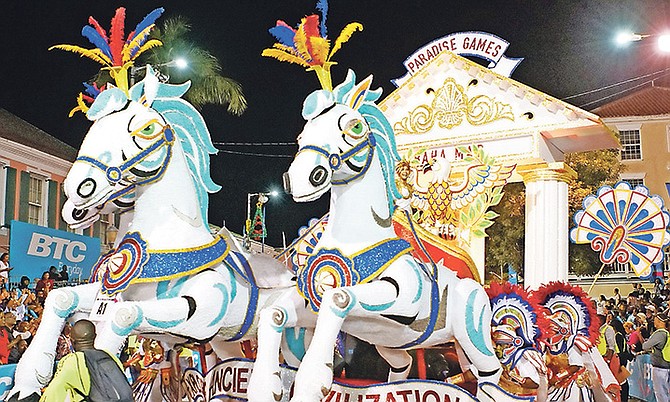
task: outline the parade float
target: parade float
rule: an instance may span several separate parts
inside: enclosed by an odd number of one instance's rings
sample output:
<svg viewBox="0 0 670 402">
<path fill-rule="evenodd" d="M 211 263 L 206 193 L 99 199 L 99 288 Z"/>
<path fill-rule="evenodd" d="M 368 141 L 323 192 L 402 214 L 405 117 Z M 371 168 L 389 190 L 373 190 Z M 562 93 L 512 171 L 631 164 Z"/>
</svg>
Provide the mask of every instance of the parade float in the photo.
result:
<svg viewBox="0 0 670 402">
<path fill-rule="evenodd" d="M 575 173 L 562 161 L 563 153 L 615 146 L 617 141 L 596 117 L 450 52 L 458 41 L 475 40 L 466 35 L 455 35 L 427 46 L 406 60 L 410 74 L 399 81 L 399 88 L 382 101 L 371 76 L 360 80 L 350 69 L 344 81 L 334 86 L 331 77 L 332 57 L 362 25 L 351 22 L 333 42 L 326 33 L 327 2 L 318 1 L 319 15 L 306 16 L 295 28 L 281 20 L 270 31 L 278 42 L 262 54 L 295 63 L 315 72 L 321 86 L 305 99 L 301 115 L 307 121 L 298 139 L 299 150 L 284 177 L 285 188 L 297 202 L 309 202 L 330 193 L 330 213 L 308 225 L 276 261 L 247 253 L 225 229 L 212 236 L 207 225 L 208 194 L 220 190 L 209 177 L 209 156 L 215 152 L 203 117 L 182 97 L 190 85 L 163 83 L 148 65 L 144 79 L 134 84 L 128 77 L 139 54 L 161 43 L 148 35 L 162 9 L 153 10 L 127 37 L 123 31 L 124 9 L 118 9 L 108 34 L 92 17 L 82 33 L 95 46 L 91 50 L 72 45 L 56 46 L 100 62 L 114 80 L 104 87 L 88 86 L 75 107 L 93 121 L 67 179 L 64 219 L 73 226 L 89 226 L 102 212 L 122 212 L 122 226 L 116 247 L 97 262 L 91 284 L 53 290 L 48 296 L 41 326 L 17 368 L 11 396 L 19 400 L 38 395 L 51 379 L 55 341 L 66 320 L 88 317 L 98 324 L 96 347 L 118 353 L 129 334 L 149 336 L 135 359 L 146 370 L 134 387 L 139 401 L 174 399 L 174 380 L 157 376 L 173 371 L 164 358 L 173 345 L 188 342 L 209 343 L 220 361 L 206 370 L 188 369 L 180 380 L 179 396 L 198 402 L 228 398 L 255 401 L 338 402 L 372 400 L 415 402 L 546 400 L 563 401 L 581 397 L 604 401 L 617 400 L 611 374 L 594 353 L 594 320 L 585 294 L 565 284 L 547 284 L 550 279 L 567 280 L 567 182 Z M 527 185 L 526 286 L 537 291 L 499 285 L 483 288 L 483 240 L 497 215 L 488 209 L 501 201 L 504 183 L 521 180 Z M 336 352 L 348 337 L 369 343 L 391 368 L 382 381 L 350 381 L 342 369 L 335 378 Z M 457 367 L 439 380 L 425 378 L 425 348 L 447 348 Z M 250 358 L 240 358 L 239 341 L 255 338 L 258 346 Z M 513 63 L 497 58 L 501 71 L 511 72 Z M 594 392 L 582 389 L 597 382 L 604 386 Z M 580 360 L 577 370 L 567 364 Z M 606 240 L 601 248 L 613 251 Z M 668 215 L 661 213 L 664 229 Z"/>
</svg>

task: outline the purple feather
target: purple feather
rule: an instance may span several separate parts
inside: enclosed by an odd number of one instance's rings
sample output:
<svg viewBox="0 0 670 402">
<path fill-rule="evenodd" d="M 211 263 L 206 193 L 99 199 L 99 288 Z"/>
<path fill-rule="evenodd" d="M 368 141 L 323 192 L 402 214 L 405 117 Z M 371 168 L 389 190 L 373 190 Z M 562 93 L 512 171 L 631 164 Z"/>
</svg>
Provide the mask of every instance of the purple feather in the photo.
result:
<svg viewBox="0 0 670 402">
<path fill-rule="evenodd" d="M 278 42 L 285 46 L 294 47 L 294 42 L 295 32 L 289 27 L 284 25 L 280 25 L 278 21 L 277 26 L 269 29 L 270 34 L 276 38 Z"/>
<path fill-rule="evenodd" d="M 320 35 L 322 38 L 326 38 L 327 34 L 327 30 L 326 23 L 328 11 L 328 1 L 326 0 L 317 0 L 316 9 L 321 13 L 322 19 L 321 17 L 320 30 Z"/>
<path fill-rule="evenodd" d="M 161 16 L 165 8 L 159 7 L 147 14 L 141 22 L 136 25 L 134 32 L 133 37 L 129 38 L 129 41 L 132 41 L 137 35 L 148 27 L 152 24 L 154 24 L 157 19 Z"/>
<path fill-rule="evenodd" d="M 82 36 L 86 37 L 95 47 L 99 49 L 111 60 L 112 56 L 111 50 L 107 42 L 93 27 L 87 25 L 82 28 Z"/>
</svg>

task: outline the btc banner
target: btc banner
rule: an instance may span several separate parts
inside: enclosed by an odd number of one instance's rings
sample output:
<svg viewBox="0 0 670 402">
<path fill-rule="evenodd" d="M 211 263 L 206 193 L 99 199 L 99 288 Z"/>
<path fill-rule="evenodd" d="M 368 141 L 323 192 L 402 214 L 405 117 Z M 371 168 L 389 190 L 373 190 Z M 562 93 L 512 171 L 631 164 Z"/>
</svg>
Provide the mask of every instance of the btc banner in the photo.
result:
<svg viewBox="0 0 670 402">
<path fill-rule="evenodd" d="M 629 393 L 631 397 L 634 397 L 646 402 L 657 402 L 653 390 L 654 388 L 652 380 L 651 371 L 652 366 L 649 354 L 640 354 L 627 366 L 631 372 L 631 376 L 628 378 L 629 386 Z"/>
<path fill-rule="evenodd" d="M 10 238 L 10 266 L 14 268 L 10 273 L 11 281 L 18 281 L 21 276 L 25 275 L 32 279 L 41 277 L 44 271 L 48 271 L 50 266 L 56 266 L 60 272 L 62 266 L 66 264 L 70 280 L 89 279 L 91 269 L 100 256 L 101 249 L 99 239 L 17 221 L 11 221 Z"/>
<path fill-rule="evenodd" d="M 507 393 L 495 385 L 488 383 L 480 384 L 479 400 L 460 387 L 438 381 L 412 379 L 390 383 L 383 383 L 366 386 L 353 386 L 335 382 L 323 402 L 479 402 L 507 402 L 518 401 L 535 402 L 534 397 L 519 397 Z M 213 367 L 204 377 L 196 369 L 189 369 L 185 371 L 182 381 L 188 401 L 197 402 L 232 399 L 237 400 L 247 400 L 248 383 L 253 367 L 253 360 L 234 358 L 225 360 Z M 296 369 L 282 365 L 281 374 L 283 391 L 282 396 L 277 402 L 288 402 L 292 393 L 292 385 L 295 377 Z"/>
<path fill-rule="evenodd" d="M 7 364 L 3 365 L 0 365 L 0 400 L 5 401 L 10 391 L 13 386 L 13 379 L 16 368 L 16 364 Z"/>
</svg>

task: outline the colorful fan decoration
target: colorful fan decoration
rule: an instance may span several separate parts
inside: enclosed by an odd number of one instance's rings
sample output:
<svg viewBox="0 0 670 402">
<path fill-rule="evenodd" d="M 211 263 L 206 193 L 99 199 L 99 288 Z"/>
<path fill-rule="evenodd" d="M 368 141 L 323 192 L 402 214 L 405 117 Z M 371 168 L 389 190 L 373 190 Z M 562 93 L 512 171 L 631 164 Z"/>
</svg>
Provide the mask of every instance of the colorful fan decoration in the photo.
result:
<svg viewBox="0 0 670 402">
<path fill-rule="evenodd" d="M 575 244 L 590 243 L 593 250 L 600 253 L 599 257 L 603 264 L 618 262 L 624 264 L 630 262 L 637 276 L 646 276 L 650 274 L 652 264 L 659 262 L 664 258 L 662 249 L 670 243 L 670 234 L 667 229 L 670 219 L 670 215 L 664 207 L 663 199 L 657 195 L 649 196 L 649 190 L 644 186 L 636 186 L 633 190 L 627 182 L 619 182 L 614 187 L 604 186 L 599 189 L 596 196 L 588 195 L 583 202 L 584 209 L 577 212 L 573 218 L 577 226 L 571 230 L 570 237 Z"/>
<path fill-rule="evenodd" d="M 328 221 L 328 213 L 320 219 L 314 218 L 310 220 L 306 226 L 301 227 L 298 231 L 298 236 L 276 259 L 283 260 L 292 272 L 297 273 L 300 267 L 305 266 L 308 258 L 313 254 L 316 245 L 320 239 L 324 231 Z"/>
<path fill-rule="evenodd" d="M 95 48 L 88 49 L 75 45 L 64 44 L 52 46 L 49 50 L 58 49 L 76 53 L 93 60 L 104 66 L 103 69 L 109 70 L 111 76 L 115 81 L 116 85 L 127 93 L 129 88 L 128 71 L 133 65 L 134 60 L 142 53 L 152 48 L 163 45 L 158 39 L 149 39 L 150 30 L 155 26 L 155 22 L 164 12 L 164 8 L 157 8 L 150 13 L 124 38 L 125 8 L 119 7 L 112 19 L 109 33 L 101 27 L 96 19 L 89 17 L 89 25 L 83 26 L 82 34 Z M 77 110 L 86 111 L 89 107 L 85 104 L 86 96 L 80 93 L 78 100 L 78 107 L 74 109 L 72 113 Z"/>
<path fill-rule="evenodd" d="M 349 39 L 354 32 L 363 30 L 363 26 L 359 23 L 350 23 L 342 30 L 331 49 L 331 43 L 327 36 L 326 22 L 328 9 L 328 4 L 326 0 L 318 0 L 316 7 L 321 13 L 321 19 L 315 14 L 303 18 L 297 28 L 293 28 L 283 21 L 278 19 L 276 26 L 268 31 L 279 41 L 272 46 L 274 47 L 263 50 L 262 56 L 271 57 L 284 61 L 297 64 L 311 70 L 315 71 L 323 89 L 332 91 L 332 82 L 330 74 L 330 67 L 336 63 L 331 60 L 333 56 Z"/>
<path fill-rule="evenodd" d="M 537 305 L 542 306 L 548 310 L 548 318 L 550 322 L 550 335 L 546 340 L 550 347 L 549 351 L 553 354 L 565 353 L 575 342 L 578 335 L 587 339 L 591 344 L 595 345 L 599 338 L 599 330 L 600 324 L 591 299 L 582 288 L 567 283 L 554 281 L 543 285 L 532 293 L 531 301 Z"/>
</svg>

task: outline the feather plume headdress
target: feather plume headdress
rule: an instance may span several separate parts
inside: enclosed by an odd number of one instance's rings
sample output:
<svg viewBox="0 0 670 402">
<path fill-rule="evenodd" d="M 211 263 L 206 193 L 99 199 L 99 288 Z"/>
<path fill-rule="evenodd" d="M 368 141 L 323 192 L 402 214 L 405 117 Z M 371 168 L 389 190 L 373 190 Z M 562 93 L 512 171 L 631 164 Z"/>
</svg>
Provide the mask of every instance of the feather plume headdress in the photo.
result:
<svg viewBox="0 0 670 402">
<path fill-rule="evenodd" d="M 558 335 L 563 335 L 566 340 L 556 352 L 566 352 L 573 344 L 577 336 L 582 336 L 588 339 L 593 346 L 598 342 L 600 323 L 591 299 L 580 287 L 561 282 L 554 281 L 543 285 L 532 293 L 532 301 L 543 306 L 548 310 L 549 318 L 552 322 L 552 327 L 560 332 Z"/>
<path fill-rule="evenodd" d="M 271 57 L 284 61 L 297 64 L 316 72 L 321 85 L 324 90 L 332 91 L 332 81 L 329 68 L 336 63 L 331 60 L 333 56 L 350 38 L 354 32 L 363 30 L 363 26 L 356 22 L 349 23 L 338 36 L 331 49 L 331 43 L 327 36 L 326 22 L 328 7 L 327 0 L 318 0 L 316 7 L 321 13 L 321 19 L 315 14 L 302 18 L 301 23 L 294 29 L 282 20 L 278 20 L 276 26 L 268 31 L 279 41 L 272 46 L 274 47 L 263 50 L 262 56 Z"/>
<path fill-rule="evenodd" d="M 83 57 L 89 58 L 104 66 L 109 71 L 117 86 L 127 94 L 129 87 L 128 73 L 138 56 L 149 49 L 163 45 L 158 39 L 149 39 L 150 30 L 155 26 L 155 22 L 164 12 L 164 8 L 157 8 L 144 17 L 142 21 L 124 39 L 125 8 L 121 7 L 116 10 L 111 22 L 109 33 L 91 16 L 88 21 L 89 25 L 84 26 L 81 33 L 95 48 L 88 49 L 75 45 L 62 44 L 50 47 L 49 50 L 58 49 L 76 53 Z M 78 105 L 70 114 L 71 115 L 78 110 L 85 112 L 88 108 L 85 102 L 87 96 L 81 93 L 77 99 Z"/>
</svg>

